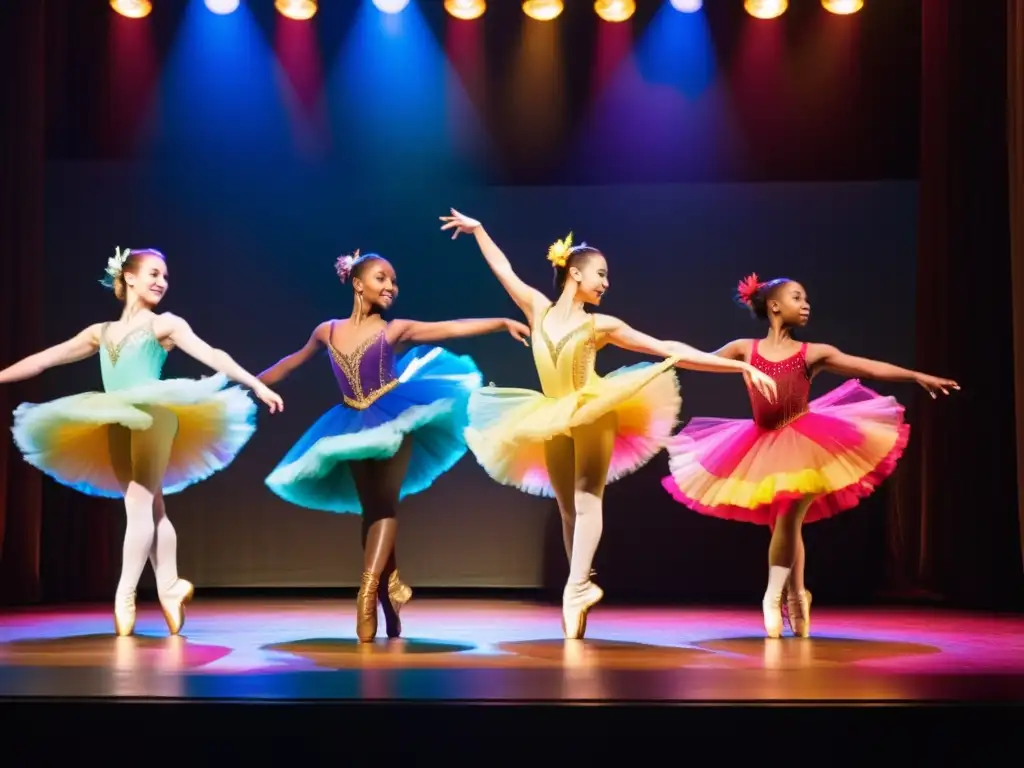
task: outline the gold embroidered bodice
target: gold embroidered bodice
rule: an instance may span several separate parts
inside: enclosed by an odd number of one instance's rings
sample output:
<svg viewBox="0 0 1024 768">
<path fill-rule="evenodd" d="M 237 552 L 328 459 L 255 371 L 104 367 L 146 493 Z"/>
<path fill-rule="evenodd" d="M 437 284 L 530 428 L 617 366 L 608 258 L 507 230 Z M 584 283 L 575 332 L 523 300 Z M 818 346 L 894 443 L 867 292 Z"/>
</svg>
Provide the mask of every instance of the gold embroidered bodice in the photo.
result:
<svg viewBox="0 0 1024 768">
<path fill-rule="evenodd" d="M 394 352 L 386 337 L 386 326 L 369 337 L 350 353 L 342 353 L 333 346 L 334 323 L 332 321 L 327 344 L 333 368 L 345 404 L 359 410 L 366 409 L 382 396 L 400 384 L 394 370 Z"/>
<path fill-rule="evenodd" d="M 588 318 L 559 339 L 551 339 L 545 330 L 545 320 L 553 305 L 543 312 L 532 333 L 532 346 L 535 363 L 544 395 L 554 398 L 563 397 L 583 388 L 595 374 L 595 366 L 597 346 L 593 315 Z"/>
</svg>

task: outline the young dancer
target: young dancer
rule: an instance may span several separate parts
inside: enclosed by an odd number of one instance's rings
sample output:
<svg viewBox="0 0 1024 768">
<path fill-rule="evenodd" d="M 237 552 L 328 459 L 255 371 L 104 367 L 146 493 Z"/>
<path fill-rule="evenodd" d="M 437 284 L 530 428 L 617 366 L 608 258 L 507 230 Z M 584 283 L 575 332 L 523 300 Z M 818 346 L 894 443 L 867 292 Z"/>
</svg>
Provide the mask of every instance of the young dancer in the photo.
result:
<svg viewBox="0 0 1024 768">
<path fill-rule="evenodd" d="M 783 628 L 782 607 L 784 589 L 790 627 L 797 636 L 809 637 L 811 596 L 804 583 L 805 551 L 801 525 L 823 519 L 855 506 L 893 472 L 910 435 L 903 408 L 893 397 L 883 397 L 853 380 L 808 403 L 811 380 L 821 371 L 888 381 L 913 381 L 934 396 L 960 388 L 954 381 L 847 354 L 830 345 L 797 342 L 791 332 L 808 324 L 810 307 L 804 286 L 786 277 L 760 282 L 754 273 L 738 284 L 737 300 L 770 325 L 765 339 L 737 339 L 716 352 L 723 358 L 749 362 L 776 380 L 779 395 L 776 402 L 767 402 L 759 392 L 750 391 L 753 419 L 694 418 L 668 445 L 671 475 L 663 480 L 664 487 L 680 502 L 698 512 L 721 518 L 768 525 L 772 533 L 769 549 L 769 579 L 762 605 L 766 632 L 771 639 L 779 637 Z"/>
<path fill-rule="evenodd" d="M 104 283 L 125 306 L 118 321 L 93 324 L 69 340 L 32 355 L 0 371 L 0 384 L 29 379 L 52 367 L 79 361 L 98 353 L 104 391 L 79 394 L 40 404 L 21 404 L 14 412 L 13 436 L 26 461 L 64 485 L 91 496 L 124 499 L 126 514 L 122 569 L 115 596 L 114 623 L 118 636 L 130 635 L 135 628 L 137 583 L 149 558 L 156 577 L 159 600 L 171 634 L 179 634 L 185 621 L 184 603 L 193 596 L 193 584 L 177 576 L 177 536 L 165 510 L 164 499 L 228 466 L 254 432 L 255 404 L 238 386 L 225 389 L 227 377 L 248 386 L 274 413 L 283 407 L 282 399 L 237 364 L 227 353 L 211 347 L 197 336 L 182 317 L 154 311 L 168 289 L 166 258 L 158 250 L 117 250 L 108 263 Z M 160 379 L 168 351 L 175 347 L 218 372 L 217 376 L 199 379 Z"/>
<path fill-rule="evenodd" d="M 525 345 L 529 330 L 525 325 L 504 318 L 421 322 L 406 320 L 385 321 L 381 314 L 391 307 L 398 295 L 398 283 L 393 265 L 375 253 L 339 257 L 335 268 L 342 283 L 351 281 L 354 295 L 351 315 L 344 321 L 330 320 L 317 325 L 305 346 L 259 374 L 264 384 L 278 383 L 326 346 L 343 401 L 325 413 L 289 451 L 265 482 L 280 497 L 297 506 L 331 512 L 361 514 L 364 567 L 356 604 L 356 626 L 359 642 L 373 642 L 377 632 L 377 601 L 384 611 L 387 637 L 401 636 L 400 611 L 413 592 L 400 578 L 396 563 L 397 505 L 402 498 L 425 490 L 467 452 L 462 432 L 466 424 L 466 403 L 471 392 L 482 384 L 480 372 L 470 357 L 456 356 L 439 347 L 415 347 L 395 361 L 395 347 L 402 343 L 420 343 L 480 335 L 505 330 Z"/>
<path fill-rule="evenodd" d="M 588 610 L 602 598 L 603 592 L 592 580 L 592 563 L 603 529 L 602 499 L 605 485 L 637 470 L 662 449 L 677 421 L 681 400 L 673 366 L 702 371 L 744 373 L 768 401 L 774 398 L 774 382 L 747 363 L 723 359 L 674 341 L 661 341 L 635 330 L 615 317 L 585 312 L 585 305 L 598 305 L 609 286 L 608 265 L 602 252 L 584 243 L 573 247 L 571 235 L 549 248 L 548 258 L 555 268 L 555 303 L 517 277 L 509 261 L 478 222 L 452 209 L 440 229 L 473 234 L 490 268 L 529 321 L 533 338 L 533 356 L 543 393 L 530 390 L 487 387 L 476 392 L 470 400 L 468 445 L 491 478 L 531 494 L 556 498 L 561 513 L 564 542 L 571 569 L 563 594 L 563 627 L 567 640 L 584 637 Z M 608 344 L 666 359 L 658 363 L 642 363 L 617 370 L 603 378 L 595 373 L 596 351 Z"/>
</svg>

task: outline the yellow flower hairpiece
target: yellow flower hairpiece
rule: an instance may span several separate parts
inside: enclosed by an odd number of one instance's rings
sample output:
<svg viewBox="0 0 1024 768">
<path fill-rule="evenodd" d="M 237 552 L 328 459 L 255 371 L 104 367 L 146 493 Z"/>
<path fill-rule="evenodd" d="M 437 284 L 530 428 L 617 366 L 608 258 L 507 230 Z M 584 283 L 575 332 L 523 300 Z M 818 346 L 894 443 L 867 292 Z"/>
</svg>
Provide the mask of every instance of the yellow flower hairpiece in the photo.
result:
<svg viewBox="0 0 1024 768">
<path fill-rule="evenodd" d="M 557 241 L 549 247 L 548 251 L 547 258 L 555 267 L 564 267 L 572 247 L 573 235 L 571 231 L 566 238 Z"/>
</svg>

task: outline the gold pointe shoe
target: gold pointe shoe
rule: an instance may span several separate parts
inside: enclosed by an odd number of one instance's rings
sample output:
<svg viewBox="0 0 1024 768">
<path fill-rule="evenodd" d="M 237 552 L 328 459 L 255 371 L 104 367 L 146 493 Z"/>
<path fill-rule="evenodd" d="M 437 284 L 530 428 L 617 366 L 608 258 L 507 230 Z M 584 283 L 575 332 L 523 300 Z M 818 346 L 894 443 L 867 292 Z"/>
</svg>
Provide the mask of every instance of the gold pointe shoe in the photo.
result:
<svg viewBox="0 0 1024 768">
<path fill-rule="evenodd" d="M 194 585 L 189 581 L 178 578 L 169 590 L 159 594 L 159 599 L 163 613 L 171 635 L 178 635 L 184 626 L 186 617 L 185 608 L 185 603 L 192 599 L 194 592 Z"/>
<path fill-rule="evenodd" d="M 774 639 L 780 637 L 783 629 L 782 611 L 781 606 L 781 593 L 778 598 L 772 599 L 765 597 L 762 602 L 764 625 L 767 636 Z"/>
<path fill-rule="evenodd" d="M 400 613 L 403 606 L 410 601 L 413 593 L 411 587 L 402 582 L 396 569 L 389 577 L 386 590 L 379 588 L 380 600 L 384 614 L 387 637 L 393 639 L 401 636 L 402 628 Z"/>
<path fill-rule="evenodd" d="M 786 597 L 786 604 L 789 624 L 794 636 L 805 638 L 810 637 L 810 609 L 812 597 L 810 591 L 806 589 L 800 592 L 789 591 Z"/>
<path fill-rule="evenodd" d="M 584 585 L 567 585 L 563 593 L 562 621 L 564 637 L 568 640 L 581 639 L 585 636 L 589 610 L 603 598 L 603 590 L 589 579 Z"/>
<path fill-rule="evenodd" d="M 362 579 L 356 602 L 356 631 L 358 639 L 361 643 L 372 643 L 377 635 L 377 610 L 379 578 L 370 572 L 363 572 Z"/>
<path fill-rule="evenodd" d="M 115 598 L 114 617 L 115 632 L 118 637 L 126 637 L 133 634 L 136 618 L 136 593 L 133 591 L 121 601 Z"/>
</svg>

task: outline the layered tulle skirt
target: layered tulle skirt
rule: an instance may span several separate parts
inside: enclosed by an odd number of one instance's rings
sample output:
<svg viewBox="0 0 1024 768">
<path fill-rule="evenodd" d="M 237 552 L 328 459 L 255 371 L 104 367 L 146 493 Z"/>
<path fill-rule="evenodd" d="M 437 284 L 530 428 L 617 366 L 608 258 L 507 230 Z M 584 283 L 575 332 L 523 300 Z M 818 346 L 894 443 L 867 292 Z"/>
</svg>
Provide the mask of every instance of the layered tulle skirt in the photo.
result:
<svg viewBox="0 0 1024 768">
<path fill-rule="evenodd" d="M 13 439 L 27 462 L 62 484 L 91 496 L 118 498 L 124 495 L 123 479 L 131 476 L 131 466 L 115 466 L 116 461 L 128 463 L 130 459 L 112 450 L 112 429 L 120 427 L 136 432 L 152 428 L 155 408 L 172 412 L 177 422 L 162 490 L 165 495 L 176 493 L 228 466 L 247 443 L 255 429 L 256 405 L 246 391 L 234 386 L 226 389 L 227 379 L 222 374 L 207 378 L 156 380 L 121 390 L 83 393 L 40 404 L 23 403 L 14 411 Z"/>
<path fill-rule="evenodd" d="M 779 515 L 787 511 L 795 501 L 810 495 L 817 496 L 804 520 L 811 523 L 855 507 L 861 499 L 871 494 L 894 470 L 909 438 L 909 426 L 904 421 L 904 409 L 894 398 L 880 395 L 852 380 L 808 404 L 808 411 L 783 427 L 771 430 L 760 427 L 751 420 L 694 418 L 668 444 L 670 476 L 663 479 L 663 486 L 681 503 L 694 510 L 714 517 L 772 526 Z"/>
<path fill-rule="evenodd" d="M 529 389 L 486 387 L 474 393 L 469 404 L 470 425 L 466 432 L 467 444 L 479 463 L 494 480 L 532 495 L 553 497 L 554 493 L 545 460 L 545 443 L 558 436 L 571 436 L 576 428 L 594 423 L 609 414 L 615 414 L 615 438 L 606 482 L 613 482 L 635 471 L 647 463 L 662 449 L 677 423 L 682 402 L 674 358 L 658 363 L 643 363 L 618 369 L 604 377 L 593 375 L 585 387 L 566 396 L 554 398 Z"/>
<path fill-rule="evenodd" d="M 467 423 L 466 407 L 470 394 L 482 385 L 481 373 L 471 358 L 452 354 L 438 347 L 417 347 L 402 356 L 395 367 L 399 384 L 362 411 L 340 404 L 328 411 L 303 435 L 266 479 L 267 486 L 282 499 L 301 507 L 328 512 L 362 514 L 362 509 L 349 463 L 358 460 L 384 460 L 395 455 L 407 437 L 411 443 L 409 462 L 400 491 L 399 499 L 424 491 L 441 475 L 453 467 L 468 450 L 462 435 Z"/>
</svg>

